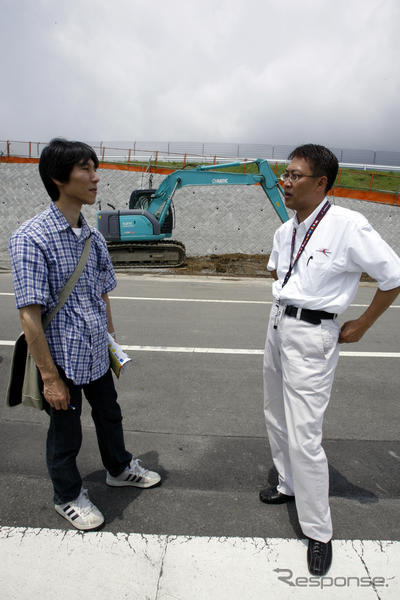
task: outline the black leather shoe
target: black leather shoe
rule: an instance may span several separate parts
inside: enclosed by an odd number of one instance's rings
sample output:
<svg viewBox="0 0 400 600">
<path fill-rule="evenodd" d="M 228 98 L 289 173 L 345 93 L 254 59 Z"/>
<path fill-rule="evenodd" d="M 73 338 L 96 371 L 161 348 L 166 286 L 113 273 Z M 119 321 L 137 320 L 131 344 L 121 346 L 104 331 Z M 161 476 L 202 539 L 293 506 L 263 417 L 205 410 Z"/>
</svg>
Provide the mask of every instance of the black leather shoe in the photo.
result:
<svg viewBox="0 0 400 600">
<path fill-rule="evenodd" d="M 324 576 L 330 568 L 332 560 L 332 542 L 324 543 L 310 538 L 308 544 L 307 559 L 309 572 L 313 575 Z"/>
<path fill-rule="evenodd" d="M 294 496 L 288 495 L 278 492 L 276 488 L 267 488 L 260 491 L 259 496 L 260 500 L 265 503 L 270 504 L 281 504 L 289 502 L 294 500 Z"/>
</svg>

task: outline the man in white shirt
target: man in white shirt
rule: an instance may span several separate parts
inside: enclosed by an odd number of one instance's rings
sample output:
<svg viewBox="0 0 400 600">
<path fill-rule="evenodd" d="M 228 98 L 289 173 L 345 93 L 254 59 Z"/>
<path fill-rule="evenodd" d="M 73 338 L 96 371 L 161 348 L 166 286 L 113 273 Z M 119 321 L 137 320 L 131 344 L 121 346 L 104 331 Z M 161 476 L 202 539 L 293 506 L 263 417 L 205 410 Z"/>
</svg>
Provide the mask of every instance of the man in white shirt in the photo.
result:
<svg viewBox="0 0 400 600">
<path fill-rule="evenodd" d="M 273 301 L 266 342 L 264 360 L 264 404 L 266 423 L 273 461 L 278 473 L 278 487 L 261 490 L 260 500 L 269 504 L 279 504 L 295 500 L 300 524 L 308 542 L 307 560 L 310 573 L 323 576 L 328 570 L 332 560 L 332 525 L 329 504 L 329 483 L 327 458 L 321 445 L 323 417 L 328 404 L 339 353 L 338 343 L 357 342 L 381 314 L 389 307 L 400 291 L 400 259 L 360 213 L 331 205 L 325 196 L 334 183 L 338 169 L 338 160 L 328 149 L 322 146 L 308 144 L 295 149 L 289 156 L 290 163 L 282 177 L 286 207 L 295 210 L 295 216 L 280 227 L 275 234 L 273 248 L 268 265 L 273 277 Z M 340 329 L 336 317 L 346 310 L 354 298 L 362 272 L 366 272 L 378 282 L 378 288 L 370 305 L 359 318 L 346 322 Z"/>
</svg>

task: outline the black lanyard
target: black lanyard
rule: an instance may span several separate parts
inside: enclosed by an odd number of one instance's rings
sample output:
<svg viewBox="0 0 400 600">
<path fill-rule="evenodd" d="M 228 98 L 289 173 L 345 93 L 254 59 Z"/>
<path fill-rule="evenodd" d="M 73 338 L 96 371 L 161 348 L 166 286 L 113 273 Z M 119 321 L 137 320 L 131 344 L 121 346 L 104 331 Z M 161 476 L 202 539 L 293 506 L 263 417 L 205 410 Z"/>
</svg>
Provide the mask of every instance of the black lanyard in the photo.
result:
<svg viewBox="0 0 400 600">
<path fill-rule="evenodd" d="M 305 248 L 316 228 L 322 219 L 331 207 L 330 201 L 326 201 L 326 202 L 316 217 L 306 233 L 293 263 L 292 262 L 294 250 L 296 233 L 296 228 L 293 229 L 290 259 L 290 264 L 289 269 L 286 275 L 282 284 L 282 288 L 286 285 L 291 275 L 293 270 Z"/>
</svg>

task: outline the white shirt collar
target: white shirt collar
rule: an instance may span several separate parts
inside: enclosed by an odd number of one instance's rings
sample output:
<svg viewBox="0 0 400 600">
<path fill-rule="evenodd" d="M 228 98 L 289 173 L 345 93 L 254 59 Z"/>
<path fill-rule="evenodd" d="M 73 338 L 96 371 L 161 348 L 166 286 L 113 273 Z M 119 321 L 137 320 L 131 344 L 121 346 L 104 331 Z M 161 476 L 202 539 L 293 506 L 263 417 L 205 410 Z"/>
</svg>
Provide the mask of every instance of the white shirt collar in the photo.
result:
<svg viewBox="0 0 400 600">
<path fill-rule="evenodd" d="M 303 227 L 307 229 L 311 226 L 313 222 L 325 203 L 327 199 L 326 196 L 321 202 L 315 209 L 305 220 L 300 223 L 298 223 L 297 216 L 297 214 L 295 215 L 294 220 L 294 225 L 297 227 Z"/>
</svg>

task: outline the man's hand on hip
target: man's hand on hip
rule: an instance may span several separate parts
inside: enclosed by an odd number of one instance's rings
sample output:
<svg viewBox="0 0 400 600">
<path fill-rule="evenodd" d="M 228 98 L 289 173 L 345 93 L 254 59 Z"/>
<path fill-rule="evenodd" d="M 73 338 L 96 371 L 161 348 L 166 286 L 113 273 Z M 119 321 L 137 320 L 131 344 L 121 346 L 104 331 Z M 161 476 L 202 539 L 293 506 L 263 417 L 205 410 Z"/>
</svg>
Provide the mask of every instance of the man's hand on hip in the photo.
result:
<svg viewBox="0 0 400 600">
<path fill-rule="evenodd" d="M 365 333 L 385 310 L 391 305 L 400 292 L 400 287 L 389 290 L 383 291 L 378 288 L 368 308 L 358 319 L 346 322 L 341 328 L 338 343 L 349 343 L 359 341 Z"/>
<path fill-rule="evenodd" d="M 364 323 L 360 322 L 360 318 L 355 320 L 345 322 L 341 328 L 338 341 L 340 343 L 351 343 L 358 342 L 362 337 L 368 328 Z"/>
</svg>

